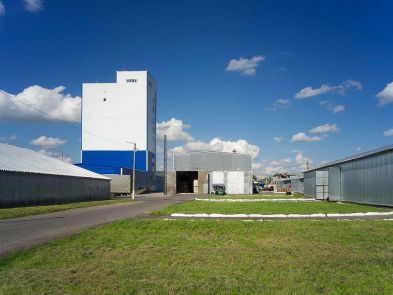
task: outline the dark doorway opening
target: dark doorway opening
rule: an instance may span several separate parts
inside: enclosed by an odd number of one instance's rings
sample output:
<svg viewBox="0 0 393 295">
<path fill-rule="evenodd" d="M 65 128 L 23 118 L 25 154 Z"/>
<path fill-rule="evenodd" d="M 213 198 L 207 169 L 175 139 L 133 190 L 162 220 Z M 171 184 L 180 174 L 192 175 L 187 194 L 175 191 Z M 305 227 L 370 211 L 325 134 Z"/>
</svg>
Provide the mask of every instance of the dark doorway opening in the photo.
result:
<svg viewBox="0 0 393 295">
<path fill-rule="evenodd" d="M 198 180 L 198 172 L 196 171 L 177 171 L 176 174 L 176 192 L 179 193 L 194 193 L 194 180 Z"/>
</svg>

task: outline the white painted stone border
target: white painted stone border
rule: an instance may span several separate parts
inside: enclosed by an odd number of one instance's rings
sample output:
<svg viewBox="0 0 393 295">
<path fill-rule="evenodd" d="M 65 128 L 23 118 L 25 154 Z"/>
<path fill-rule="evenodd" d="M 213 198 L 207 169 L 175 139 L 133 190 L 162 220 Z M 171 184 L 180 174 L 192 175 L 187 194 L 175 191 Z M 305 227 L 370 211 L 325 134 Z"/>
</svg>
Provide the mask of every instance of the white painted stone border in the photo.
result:
<svg viewBox="0 0 393 295">
<path fill-rule="evenodd" d="M 313 199 L 309 198 L 287 199 L 224 199 L 226 198 L 221 199 L 211 198 L 212 199 L 195 198 L 195 201 L 214 202 L 320 202 L 320 200 Z"/>
<path fill-rule="evenodd" d="M 337 218 L 360 217 L 376 217 L 393 215 L 393 210 L 388 212 L 377 212 L 355 213 L 330 213 L 326 214 L 322 213 L 314 214 L 219 214 L 215 213 L 209 214 L 203 213 L 195 214 L 191 214 L 175 213 L 171 214 L 171 217 L 176 217 L 199 218 L 284 218 L 288 219 L 307 218 Z"/>
</svg>

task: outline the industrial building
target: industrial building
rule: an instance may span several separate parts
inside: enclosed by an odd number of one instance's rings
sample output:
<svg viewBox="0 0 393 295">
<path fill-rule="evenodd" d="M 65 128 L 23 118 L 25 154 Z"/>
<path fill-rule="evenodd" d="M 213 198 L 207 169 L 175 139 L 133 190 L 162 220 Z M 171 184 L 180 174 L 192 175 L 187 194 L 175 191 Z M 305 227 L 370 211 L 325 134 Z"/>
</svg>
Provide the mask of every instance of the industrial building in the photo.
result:
<svg viewBox="0 0 393 295">
<path fill-rule="evenodd" d="M 110 177 L 114 180 L 112 184 L 114 190 L 129 186 L 123 184 L 128 181 L 132 173 L 134 157 L 134 144 L 136 144 L 135 167 L 138 175 L 135 188 L 148 187 L 154 190 L 154 178 L 156 170 L 156 111 L 157 89 L 156 83 L 148 71 L 118 71 L 116 83 L 83 83 L 82 100 L 82 139 L 81 162 L 79 166 Z"/>
<path fill-rule="evenodd" d="M 106 199 L 110 197 L 110 179 L 106 177 L 61 161 L 59 160 L 28 149 L 0 143 L 0 207 L 8 207 L 25 205 L 40 204 L 60 203 L 90 200 Z"/>
<path fill-rule="evenodd" d="M 393 206 L 393 144 L 382 148 L 359 154 L 314 168 L 304 172 L 304 193 L 306 197 L 332 201 L 343 201 L 379 205 Z"/>
<path fill-rule="evenodd" d="M 292 177 L 277 179 L 276 182 L 276 192 L 286 192 L 299 193 L 303 194 L 304 192 L 304 177 L 302 176 L 290 176 Z"/>
<path fill-rule="evenodd" d="M 213 185 L 225 185 L 227 194 L 252 194 L 252 156 L 248 154 L 217 152 L 191 152 L 193 153 L 173 154 L 173 171 L 168 171 L 167 186 L 168 193 L 191 193 L 208 194 L 213 193 Z"/>
</svg>

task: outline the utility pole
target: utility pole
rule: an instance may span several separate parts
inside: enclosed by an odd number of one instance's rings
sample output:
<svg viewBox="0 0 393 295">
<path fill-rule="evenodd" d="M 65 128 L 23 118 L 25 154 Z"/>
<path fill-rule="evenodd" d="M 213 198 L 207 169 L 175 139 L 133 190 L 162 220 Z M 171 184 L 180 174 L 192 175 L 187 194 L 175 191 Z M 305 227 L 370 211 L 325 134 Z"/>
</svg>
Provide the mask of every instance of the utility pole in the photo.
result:
<svg viewBox="0 0 393 295">
<path fill-rule="evenodd" d="M 134 201 L 135 197 L 135 173 L 136 167 L 135 169 L 136 163 L 136 154 L 137 150 L 136 143 L 134 142 L 127 141 L 127 143 L 133 144 L 133 165 L 132 182 L 132 198 Z"/>
<path fill-rule="evenodd" d="M 164 196 L 168 195 L 167 194 L 167 135 L 164 135 Z"/>
<path fill-rule="evenodd" d="M 133 169 L 132 186 L 132 198 L 134 201 L 135 197 L 135 176 L 136 162 L 135 164 L 136 160 L 136 154 L 137 150 L 136 143 L 134 143 L 134 147 L 133 160 Z"/>
</svg>

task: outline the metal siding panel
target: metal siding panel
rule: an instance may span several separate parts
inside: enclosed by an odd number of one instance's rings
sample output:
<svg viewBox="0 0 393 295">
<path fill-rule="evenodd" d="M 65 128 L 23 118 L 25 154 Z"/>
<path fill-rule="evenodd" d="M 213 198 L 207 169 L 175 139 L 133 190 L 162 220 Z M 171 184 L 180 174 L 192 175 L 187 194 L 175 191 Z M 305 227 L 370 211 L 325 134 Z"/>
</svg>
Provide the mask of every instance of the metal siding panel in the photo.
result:
<svg viewBox="0 0 393 295">
<path fill-rule="evenodd" d="M 174 170 L 179 171 L 196 171 L 200 170 L 205 171 L 250 171 L 252 168 L 252 159 L 251 155 L 246 154 L 230 153 L 206 152 L 202 152 L 200 153 L 180 154 L 176 154 L 173 156 L 174 164 Z"/>
<path fill-rule="evenodd" d="M 66 176 L 37 174 L 33 173 L 5 172 L 0 171 L 0 207 L 6 207 L 30 205 L 76 202 L 80 201 L 106 199 L 110 198 L 110 180 L 106 178 L 104 179 L 83 178 Z"/>
<path fill-rule="evenodd" d="M 379 205 L 386 205 L 393 206 L 393 188 L 392 184 L 393 166 L 393 152 L 389 151 L 387 152 L 373 155 L 366 158 L 357 159 L 340 165 L 342 170 L 342 200 L 363 203 Z"/>
<path fill-rule="evenodd" d="M 341 199 L 341 173 L 340 168 L 336 167 L 329 167 L 329 184 L 328 188 L 329 192 L 329 200 L 336 201 L 342 200 Z"/>
<path fill-rule="evenodd" d="M 314 171 L 304 172 L 304 196 L 307 197 L 312 198 L 316 198 L 316 172 Z"/>
</svg>

